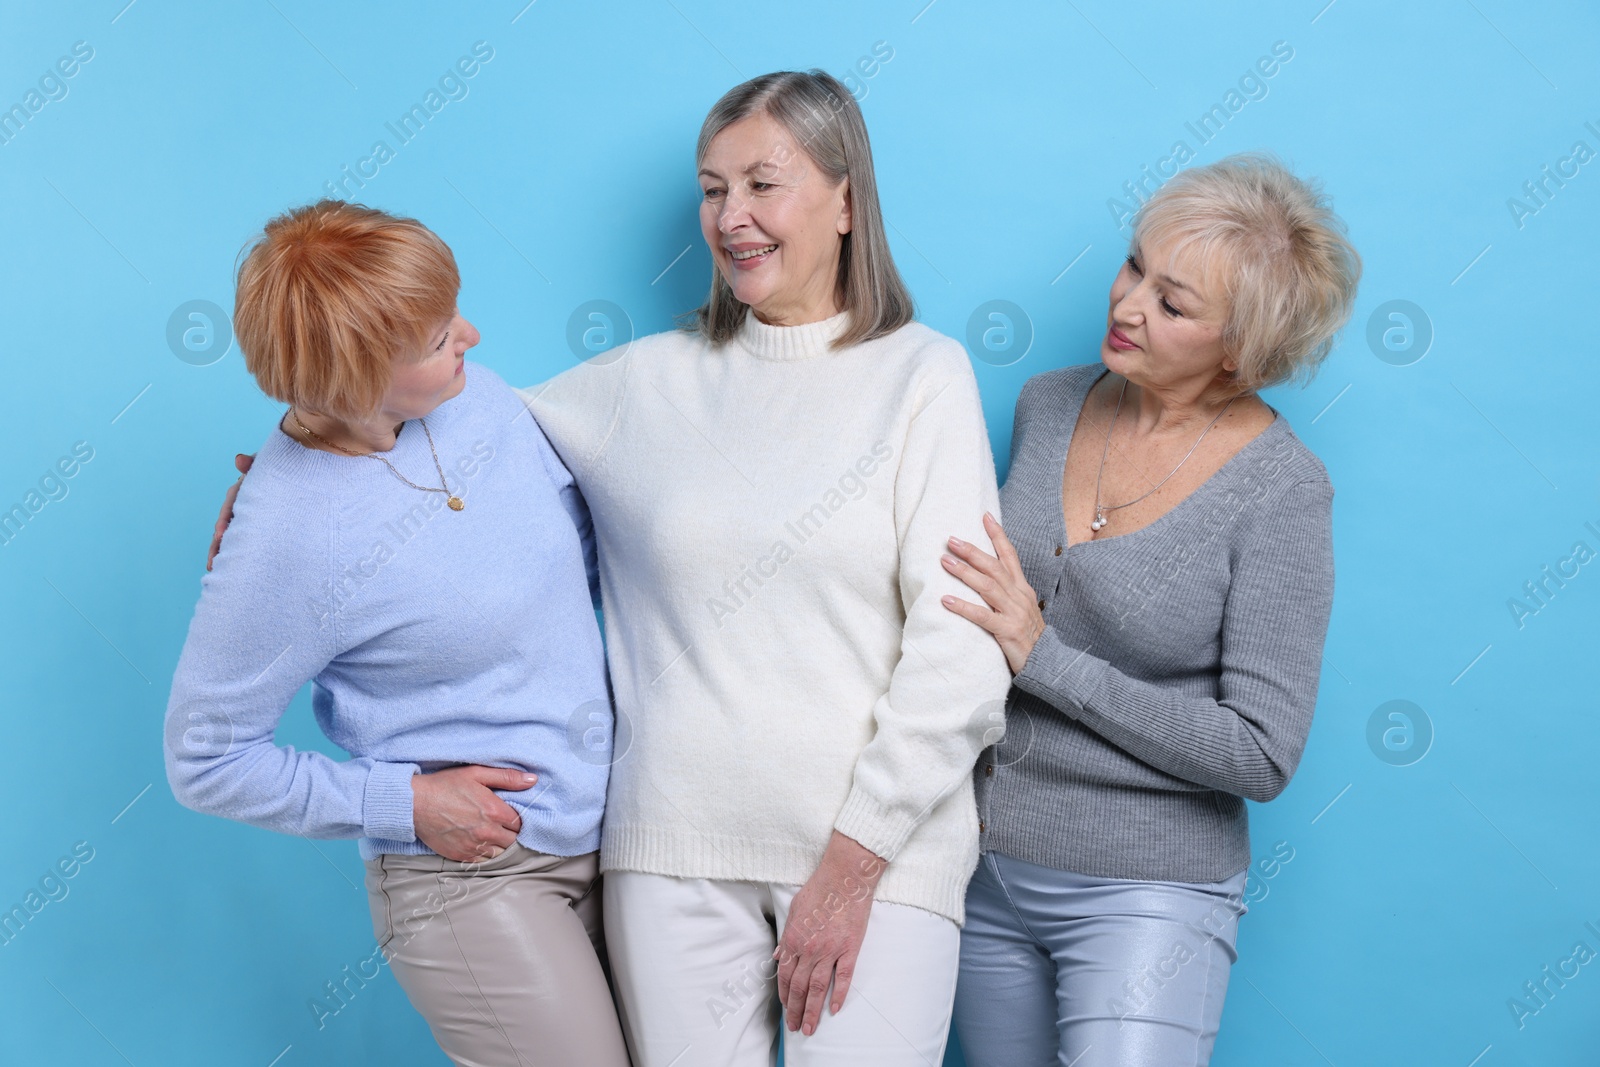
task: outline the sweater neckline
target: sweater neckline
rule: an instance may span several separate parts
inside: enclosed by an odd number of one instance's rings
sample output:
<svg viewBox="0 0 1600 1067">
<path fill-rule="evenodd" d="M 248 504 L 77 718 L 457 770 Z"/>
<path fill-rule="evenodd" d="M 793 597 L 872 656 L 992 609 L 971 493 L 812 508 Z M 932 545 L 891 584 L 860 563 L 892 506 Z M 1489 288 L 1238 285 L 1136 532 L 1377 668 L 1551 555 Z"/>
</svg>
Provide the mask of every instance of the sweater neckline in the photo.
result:
<svg viewBox="0 0 1600 1067">
<path fill-rule="evenodd" d="M 1150 523 L 1135 530 L 1102 538 L 1071 541 L 1065 526 L 1063 490 L 1067 455 L 1074 432 L 1090 393 L 1098 382 L 1110 372 L 1102 366 L 1088 364 L 1083 376 L 1087 381 L 1080 394 L 1075 394 L 1074 414 L 1054 455 L 1060 459 L 1055 468 L 1054 519 L 1059 541 L 1068 553 L 1085 545 L 1108 544 L 1134 540 L 1146 532 L 1168 524 L 1176 513 L 1198 506 L 1195 502 L 1212 495 L 1233 476 L 1233 471 L 1244 465 L 1240 458 L 1275 439 L 1288 427 L 1280 411 L 1267 405 L 1273 415 L 1272 421 L 1255 436 L 1248 441 L 1197 487 Z M 1092 369 L 1098 373 L 1086 373 Z"/>
<path fill-rule="evenodd" d="M 844 332 L 850 321 L 850 312 L 846 310 L 820 321 L 793 326 L 776 326 L 761 323 L 752 310 L 746 316 L 737 336 L 739 343 L 755 358 L 771 361 L 788 362 L 817 358 L 833 353 L 832 342 Z"/>
<path fill-rule="evenodd" d="M 274 425 L 266 447 L 275 450 L 281 470 L 296 480 L 321 481 L 349 485 L 370 484 L 395 477 L 383 460 L 420 485 L 434 485 L 439 476 L 434 460 L 435 451 L 461 408 L 460 402 L 470 389 L 473 364 L 467 365 L 468 381 L 461 393 L 441 403 L 425 416 L 435 439 L 435 448 L 430 447 L 420 419 L 405 420 L 390 450 L 354 456 L 311 447 L 285 431 L 282 426 L 286 413 Z"/>
</svg>

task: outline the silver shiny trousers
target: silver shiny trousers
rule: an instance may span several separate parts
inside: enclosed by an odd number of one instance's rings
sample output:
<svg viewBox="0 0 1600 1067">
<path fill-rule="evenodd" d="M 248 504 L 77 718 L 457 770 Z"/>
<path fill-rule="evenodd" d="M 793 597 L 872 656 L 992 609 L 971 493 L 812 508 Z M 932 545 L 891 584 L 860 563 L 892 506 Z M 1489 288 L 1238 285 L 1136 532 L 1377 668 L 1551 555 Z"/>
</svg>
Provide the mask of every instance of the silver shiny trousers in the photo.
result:
<svg viewBox="0 0 1600 1067">
<path fill-rule="evenodd" d="M 1209 1061 L 1222 1013 L 1243 902 L 1246 871 L 1216 883 L 1151 882 L 1091 877 L 1048 868 L 987 851 L 969 885 L 954 1020 L 968 1067 L 1204 1067 Z"/>
</svg>

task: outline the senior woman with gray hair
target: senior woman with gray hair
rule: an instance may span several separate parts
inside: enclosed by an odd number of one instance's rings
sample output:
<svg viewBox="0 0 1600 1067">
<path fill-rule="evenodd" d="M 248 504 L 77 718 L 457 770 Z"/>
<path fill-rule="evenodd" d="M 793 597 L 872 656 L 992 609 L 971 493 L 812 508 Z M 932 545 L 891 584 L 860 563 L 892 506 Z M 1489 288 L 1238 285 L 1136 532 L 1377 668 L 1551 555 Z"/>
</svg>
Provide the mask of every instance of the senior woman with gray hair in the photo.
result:
<svg viewBox="0 0 1600 1067">
<path fill-rule="evenodd" d="M 887 248 L 864 121 L 848 90 L 816 71 L 768 74 L 733 88 L 708 114 L 696 150 L 702 230 L 715 267 L 710 294 L 692 329 L 650 336 L 589 361 L 524 394 L 535 416 L 575 478 L 593 514 L 616 710 L 632 738 L 618 737 L 601 845 L 608 947 L 634 1064 L 773 1064 L 781 1009 L 787 1018 L 786 1064 L 926 1065 L 942 1059 L 956 982 L 964 891 L 978 855 L 971 768 L 1010 682 L 1002 653 L 986 635 L 945 611 L 940 598 L 965 588 L 939 562 L 950 529 L 988 546 L 979 516 L 999 502 L 975 377 L 962 345 L 921 325 Z"/>
<path fill-rule="evenodd" d="M 1310 728 L 1333 589 L 1330 484 L 1323 466 L 1256 391 L 1313 372 L 1351 311 L 1361 264 L 1326 200 L 1268 156 L 1237 156 L 1175 176 L 1141 208 L 1126 261 L 1113 282 L 1100 363 L 1047 372 L 1026 382 L 1017 405 L 1010 472 L 1002 496 L 1008 532 L 986 517 L 996 555 L 953 538 L 944 564 L 984 600 L 981 606 L 950 596 L 945 605 L 993 635 L 1014 674 L 1005 740 L 985 751 L 976 770 L 982 861 L 969 889 L 955 1021 L 971 1067 L 1175 1067 L 1208 1063 L 1223 1007 L 1250 857 L 1245 801 L 1277 797 L 1296 768 Z"/>
</svg>

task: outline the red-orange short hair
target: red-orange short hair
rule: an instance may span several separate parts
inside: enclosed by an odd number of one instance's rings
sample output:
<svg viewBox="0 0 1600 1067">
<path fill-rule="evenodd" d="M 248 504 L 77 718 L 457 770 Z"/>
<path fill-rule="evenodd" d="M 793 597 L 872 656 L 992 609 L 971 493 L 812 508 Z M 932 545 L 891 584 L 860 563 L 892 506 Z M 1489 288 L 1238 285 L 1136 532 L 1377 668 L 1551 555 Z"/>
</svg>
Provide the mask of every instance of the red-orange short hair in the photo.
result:
<svg viewBox="0 0 1600 1067">
<path fill-rule="evenodd" d="M 326 199 L 276 216 L 246 248 L 237 275 L 234 327 L 247 367 L 267 396 L 311 411 L 358 419 L 376 412 L 391 382 L 393 366 L 421 356 L 432 334 L 453 317 L 460 286 L 459 274 L 451 249 L 422 223 L 358 204 Z"/>
</svg>

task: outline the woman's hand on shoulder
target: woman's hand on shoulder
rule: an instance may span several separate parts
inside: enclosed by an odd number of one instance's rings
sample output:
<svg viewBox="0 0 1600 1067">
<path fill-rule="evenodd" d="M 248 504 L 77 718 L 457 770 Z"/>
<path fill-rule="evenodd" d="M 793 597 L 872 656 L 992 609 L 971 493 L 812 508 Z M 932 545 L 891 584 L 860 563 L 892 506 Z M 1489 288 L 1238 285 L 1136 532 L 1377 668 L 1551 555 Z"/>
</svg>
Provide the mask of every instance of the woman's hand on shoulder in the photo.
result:
<svg viewBox="0 0 1600 1067">
<path fill-rule="evenodd" d="M 227 492 L 215 526 L 206 564 L 207 571 L 211 571 L 214 560 L 220 549 L 222 537 L 231 521 L 235 502 L 244 477 L 253 464 L 254 455 L 236 454 L 234 462 L 240 476 Z"/>
<path fill-rule="evenodd" d="M 976 546 L 953 537 L 949 541 L 950 553 L 941 558 L 945 569 L 965 583 L 984 600 L 984 605 L 974 604 L 954 596 L 946 596 L 941 600 L 945 607 L 989 632 L 1001 647 L 1013 675 L 1019 674 L 1046 626 L 1036 592 L 1024 576 L 1017 553 L 997 520 L 985 512 L 984 525 L 997 551 L 997 556 L 991 556 Z"/>
</svg>

